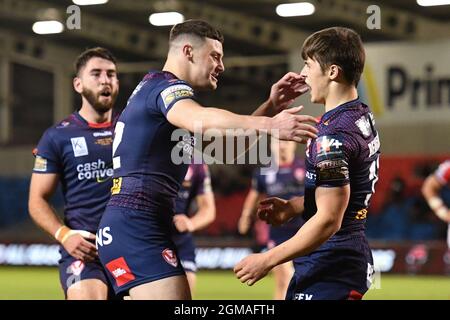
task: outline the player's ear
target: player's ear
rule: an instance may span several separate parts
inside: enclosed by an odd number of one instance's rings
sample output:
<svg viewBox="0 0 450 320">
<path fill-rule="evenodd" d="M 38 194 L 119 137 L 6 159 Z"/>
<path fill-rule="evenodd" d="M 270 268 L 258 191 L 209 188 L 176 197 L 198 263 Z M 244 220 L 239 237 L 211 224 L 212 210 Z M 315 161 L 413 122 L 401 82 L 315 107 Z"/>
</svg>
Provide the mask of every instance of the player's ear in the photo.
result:
<svg viewBox="0 0 450 320">
<path fill-rule="evenodd" d="M 76 92 L 81 94 L 82 92 L 82 86 L 81 79 L 78 77 L 74 77 L 73 81 L 73 85 L 74 89 Z"/>
<path fill-rule="evenodd" d="M 336 80 L 340 74 L 341 70 L 337 65 L 332 64 L 329 68 L 328 72 L 330 80 Z"/>
<path fill-rule="evenodd" d="M 183 53 L 184 56 L 188 58 L 189 61 L 192 61 L 193 57 L 193 49 L 192 45 L 189 44 L 185 44 L 182 49 Z"/>
</svg>

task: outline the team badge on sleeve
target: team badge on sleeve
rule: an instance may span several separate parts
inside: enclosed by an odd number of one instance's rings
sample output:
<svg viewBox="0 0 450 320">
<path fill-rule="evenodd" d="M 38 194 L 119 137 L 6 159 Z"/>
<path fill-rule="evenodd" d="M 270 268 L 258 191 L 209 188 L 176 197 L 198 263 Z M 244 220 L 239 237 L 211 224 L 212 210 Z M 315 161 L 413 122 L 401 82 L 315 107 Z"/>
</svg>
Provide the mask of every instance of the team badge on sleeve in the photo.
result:
<svg viewBox="0 0 450 320">
<path fill-rule="evenodd" d="M 47 159 L 46 159 L 42 157 L 37 155 L 35 158 L 34 169 L 36 171 L 43 172 L 47 171 Z"/>
<path fill-rule="evenodd" d="M 183 84 L 179 84 L 177 85 L 173 85 L 167 88 L 161 92 L 161 96 L 165 106 L 165 108 L 169 108 L 168 107 L 173 101 L 181 98 L 190 97 L 194 96 L 194 92 L 192 88 L 190 86 Z"/>
<path fill-rule="evenodd" d="M 317 180 L 322 183 L 341 182 L 345 182 L 349 180 L 349 175 L 348 162 L 344 150 L 344 146 L 339 136 L 322 136 L 318 138 L 316 145 L 317 151 L 316 163 L 317 169 Z"/>
</svg>

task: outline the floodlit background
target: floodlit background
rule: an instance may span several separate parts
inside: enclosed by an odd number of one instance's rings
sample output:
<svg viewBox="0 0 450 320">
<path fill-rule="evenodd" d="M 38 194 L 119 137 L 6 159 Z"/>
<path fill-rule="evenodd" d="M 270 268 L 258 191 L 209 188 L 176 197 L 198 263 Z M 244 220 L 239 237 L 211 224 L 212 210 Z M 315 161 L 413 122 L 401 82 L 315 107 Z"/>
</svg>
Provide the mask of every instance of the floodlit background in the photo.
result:
<svg viewBox="0 0 450 320">
<path fill-rule="evenodd" d="M 171 24 L 194 18 L 206 20 L 224 32 L 225 70 L 215 93 L 200 93 L 200 101 L 207 106 L 217 106 L 242 114 L 249 114 L 267 97 L 271 85 L 288 71 L 301 71 L 300 48 L 305 38 L 312 32 L 331 26 L 348 26 L 360 33 L 366 46 L 366 66 L 358 89 L 360 96 L 373 109 L 382 144 L 380 177 L 367 222 L 367 234 L 372 244 L 378 275 L 374 288 L 366 295 L 366 299 L 450 299 L 450 258 L 445 241 L 447 226 L 435 217 L 420 194 L 422 181 L 443 160 L 450 157 L 450 5 L 426 6 L 427 0 L 368 1 L 358 0 L 316 0 L 297 8 L 279 6 L 284 1 L 272 0 L 136 0 L 130 1 L 104 0 L 95 5 L 84 5 L 82 0 L 0 0 L 0 266 L 0 299 L 63 299 L 55 266 L 58 259 L 57 247 L 52 239 L 35 227 L 28 215 L 27 204 L 29 180 L 33 163 L 32 151 L 45 129 L 80 107 L 80 99 L 72 88 L 73 60 L 84 48 L 103 46 L 111 50 L 119 60 L 120 93 L 115 108 L 120 113 L 133 89 L 148 70 L 162 68 L 167 50 L 167 40 Z M 197 299 L 271 299 L 274 279 L 268 277 L 250 289 L 233 278 L 231 269 L 238 260 L 260 246 L 253 235 L 239 236 L 237 230 L 237 222 L 255 165 L 212 165 L 210 169 L 217 203 L 217 219 L 210 227 L 197 234 L 199 274 Z M 305 105 L 305 113 L 317 116 L 324 112 L 322 107 L 310 104 L 307 94 L 295 103 Z M 54 206 L 63 213 L 62 197 L 59 193 L 53 200 Z M 444 190 L 443 197 L 450 203 L 450 190 Z M 219 284 L 212 288 L 208 284 L 212 281 Z M 299 147 L 298 154 L 302 156 L 303 148 Z"/>
</svg>

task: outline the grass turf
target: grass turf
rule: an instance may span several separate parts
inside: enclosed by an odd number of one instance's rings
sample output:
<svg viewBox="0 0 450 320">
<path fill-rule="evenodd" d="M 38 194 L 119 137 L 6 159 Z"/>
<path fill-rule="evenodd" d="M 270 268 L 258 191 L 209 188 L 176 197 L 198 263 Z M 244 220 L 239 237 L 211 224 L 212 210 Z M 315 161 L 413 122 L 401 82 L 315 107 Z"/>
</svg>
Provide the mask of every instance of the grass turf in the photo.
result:
<svg viewBox="0 0 450 320">
<path fill-rule="evenodd" d="M 16 299 L 21 300 L 46 300 L 63 299 L 63 294 L 59 284 L 58 272 L 56 268 L 0 267 L 0 300 Z M 386 300 L 397 299 L 404 300 L 441 299 L 446 300 L 450 299 L 450 277 L 440 276 L 423 276 L 391 275 L 383 274 L 377 284 L 379 288 L 369 290 L 363 299 L 372 300 Z M 200 271 L 198 274 L 197 291 L 194 298 L 208 300 L 227 300 L 231 299 L 242 300 L 248 300 L 271 299 L 274 281 L 272 276 L 268 276 L 251 287 L 242 284 L 236 279 L 231 271 Z"/>
</svg>

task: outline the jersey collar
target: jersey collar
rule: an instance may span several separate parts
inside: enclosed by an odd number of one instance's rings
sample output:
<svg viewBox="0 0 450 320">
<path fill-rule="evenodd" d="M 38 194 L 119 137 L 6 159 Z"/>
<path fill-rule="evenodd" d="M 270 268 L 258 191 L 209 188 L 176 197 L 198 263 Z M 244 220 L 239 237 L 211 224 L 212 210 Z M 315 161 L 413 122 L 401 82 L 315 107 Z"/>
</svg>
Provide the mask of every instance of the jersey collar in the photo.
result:
<svg viewBox="0 0 450 320">
<path fill-rule="evenodd" d="M 335 114 L 346 108 L 361 104 L 359 97 L 356 98 L 356 99 L 346 102 L 327 112 L 323 114 L 320 120 L 321 122 L 325 122 L 328 120 Z"/>
<path fill-rule="evenodd" d="M 74 115 L 76 119 L 76 120 L 80 121 L 82 124 L 91 128 L 97 129 L 102 128 L 110 128 L 112 123 L 110 121 L 102 123 L 91 123 L 89 122 L 80 115 L 78 111 L 76 111 L 75 113 L 74 111 Z"/>
</svg>

